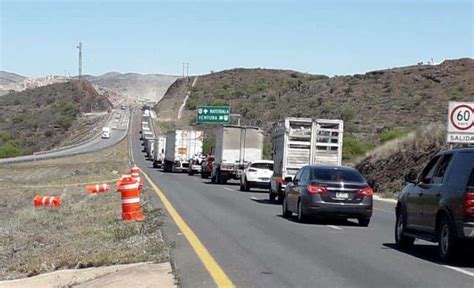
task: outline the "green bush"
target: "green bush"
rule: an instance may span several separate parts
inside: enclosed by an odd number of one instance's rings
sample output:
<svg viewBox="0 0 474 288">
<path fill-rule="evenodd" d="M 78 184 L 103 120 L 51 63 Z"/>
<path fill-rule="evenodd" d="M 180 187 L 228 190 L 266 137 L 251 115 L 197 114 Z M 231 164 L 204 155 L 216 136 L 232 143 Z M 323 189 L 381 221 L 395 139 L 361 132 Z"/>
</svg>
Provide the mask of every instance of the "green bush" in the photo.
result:
<svg viewBox="0 0 474 288">
<path fill-rule="evenodd" d="M 196 110 L 197 104 L 196 100 L 191 98 L 188 98 L 187 103 L 186 101 L 185 109 L 188 110 Z"/>
<path fill-rule="evenodd" d="M 203 141 L 203 154 L 207 155 L 213 153 L 213 149 L 215 145 L 215 140 L 214 138 L 210 138 L 206 137 Z"/>
<path fill-rule="evenodd" d="M 13 139 L 12 135 L 10 135 L 12 134 L 6 131 L 0 131 L 0 144 L 6 143 L 7 142 Z"/>
<path fill-rule="evenodd" d="M 12 120 L 14 124 L 18 124 L 24 122 L 27 118 L 28 117 L 27 113 L 20 113 L 16 115 L 15 115 Z"/>
<path fill-rule="evenodd" d="M 379 138 L 380 142 L 384 143 L 388 141 L 402 137 L 408 134 L 408 133 L 409 132 L 404 129 L 392 129 L 394 130 L 390 130 L 384 131 L 379 134 Z"/>
<path fill-rule="evenodd" d="M 0 158 L 16 157 L 17 156 L 22 155 L 22 150 L 19 148 L 15 146 L 10 142 L 8 142 L 5 144 L 0 146 Z"/>
<path fill-rule="evenodd" d="M 225 106 L 226 104 L 226 102 L 224 100 L 220 99 L 213 99 L 210 103 L 211 106 Z"/>
<path fill-rule="evenodd" d="M 350 160 L 363 155 L 365 154 L 374 148 L 372 144 L 364 142 L 351 135 L 346 135 L 348 136 L 344 136 L 343 147 L 343 159 L 346 160 Z"/>
<path fill-rule="evenodd" d="M 270 143 L 264 143 L 263 148 L 263 159 L 268 160 L 270 160 L 272 157 L 272 147 Z"/>
<path fill-rule="evenodd" d="M 58 125 L 60 125 L 63 129 L 68 130 L 72 125 L 74 118 L 75 117 L 61 115 L 61 116 L 58 117 L 56 121 Z"/>
<path fill-rule="evenodd" d="M 65 102 L 67 103 L 62 103 L 60 110 L 62 115 L 66 115 L 73 116 L 77 115 L 77 114 L 79 111 L 78 107 L 73 103 L 71 102 Z"/>
</svg>

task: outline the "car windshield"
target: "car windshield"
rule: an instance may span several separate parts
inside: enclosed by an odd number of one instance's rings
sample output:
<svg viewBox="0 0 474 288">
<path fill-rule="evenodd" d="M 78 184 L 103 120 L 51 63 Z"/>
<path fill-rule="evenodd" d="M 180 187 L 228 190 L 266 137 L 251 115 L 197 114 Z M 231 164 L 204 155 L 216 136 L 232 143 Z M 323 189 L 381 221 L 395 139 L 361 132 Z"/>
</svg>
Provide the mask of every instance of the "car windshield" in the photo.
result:
<svg viewBox="0 0 474 288">
<path fill-rule="evenodd" d="M 273 164 L 271 163 L 254 163 L 249 167 L 254 168 L 261 169 L 265 169 L 273 171 Z"/>
<path fill-rule="evenodd" d="M 312 170 L 312 180 L 327 181 L 334 181 L 355 182 L 364 182 L 363 177 L 356 171 L 346 169 L 330 168 L 317 168 Z"/>
</svg>

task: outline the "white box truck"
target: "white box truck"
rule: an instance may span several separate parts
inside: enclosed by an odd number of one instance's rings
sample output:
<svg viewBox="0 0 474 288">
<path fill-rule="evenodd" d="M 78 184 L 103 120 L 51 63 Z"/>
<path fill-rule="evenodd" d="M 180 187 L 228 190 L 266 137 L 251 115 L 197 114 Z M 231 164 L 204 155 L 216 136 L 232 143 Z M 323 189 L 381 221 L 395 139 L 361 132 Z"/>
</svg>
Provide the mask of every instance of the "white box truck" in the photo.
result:
<svg viewBox="0 0 474 288">
<path fill-rule="evenodd" d="M 102 130 L 101 138 L 103 139 L 107 139 L 111 137 L 111 131 L 110 127 L 103 127 Z"/>
<path fill-rule="evenodd" d="M 218 128 L 216 135 L 216 141 L 214 154 L 215 158 L 211 175 L 211 182 L 223 184 L 232 179 L 240 179 L 240 173 L 246 163 L 258 160 L 262 160 L 263 156 L 263 133 L 259 128 L 255 127 L 236 126 L 230 125 L 225 125 Z"/>
<path fill-rule="evenodd" d="M 165 156 L 166 140 L 166 136 L 163 135 L 157 136 L 154 141 L 154 149 L 152 159 L 153 157 L 153 167 L 156 168 L 163 168 L 163 165 Z"/>
<path fill-rule="evenodd" d="M 277 196 L 279 201 L 283 200 L 283 190 L 286 184 L 284 179 L 288 177 L 294 177 L 297 171 L 303 166 L 313 164 L 342 165 L 343 131 L 343 120 L 299 118 L 287 118 L 275 124 L 272 133 L 272 154 L 274 162 L 274 173 L 270 185 L 269 198 L 273 201 Z"/>
<path fill-rule="evenodd" d="M 183 130 L 177 130 L 175 131 L 168 131 L 166 135 L 165 161 L 163 167 L 164 171 L 168 172 L 187 171 L 189 166 L 189 160 L 196 155 L 201 155 L 203 150 L 203 131 Z"/>
</svg>

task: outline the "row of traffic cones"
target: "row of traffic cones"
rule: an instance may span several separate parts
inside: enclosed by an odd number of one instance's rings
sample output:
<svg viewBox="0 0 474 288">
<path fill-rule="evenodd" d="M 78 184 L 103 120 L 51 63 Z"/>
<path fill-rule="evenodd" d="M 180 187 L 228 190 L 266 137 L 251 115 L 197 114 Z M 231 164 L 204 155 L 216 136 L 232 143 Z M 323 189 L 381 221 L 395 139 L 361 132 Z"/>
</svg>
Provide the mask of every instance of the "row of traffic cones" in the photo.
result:
<svg viewBox="0 0 474 288">
<path fill-rule="evenodd" d="M 122 175 L 116 185 L 116 191 L 121 193 L 122 209 L 122 220 L 127 221 L 139 221 L 144 220 L 144 216 L 141 210 L 140 197 L 140 193 L 143 188 L 143 182 L 140 176 L 138 167 L 135 164 L 131 169 L 131 175 Z M 54 196 L 43 196 L 39 195 L 34 197 L 34 206 L 37 207 L 47 206 L 52 207 L 59 207 L 61 204 L 61 198 Z M 109 191 L 111 187 L 107 184 L 96 184 L 92 185 L 87 185 L 86 188 L 88 192 L 94 195 L 98 193 L 103 193 Z"/>
</svg>

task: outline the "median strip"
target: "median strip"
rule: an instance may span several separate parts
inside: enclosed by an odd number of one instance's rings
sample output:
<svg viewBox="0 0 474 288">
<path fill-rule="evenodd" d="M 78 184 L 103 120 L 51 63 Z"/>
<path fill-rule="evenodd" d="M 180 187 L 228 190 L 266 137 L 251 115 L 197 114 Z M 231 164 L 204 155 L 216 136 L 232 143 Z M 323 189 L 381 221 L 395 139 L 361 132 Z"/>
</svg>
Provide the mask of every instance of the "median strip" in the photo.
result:
<svg viewBox="0 0 474 288">
<path fill-rule="evenodd" d="M 182 217 L 178 213 L 164 194 L 153 182 L 149 176 L 142 170 L 141 171 L 142 173 L 162 202 L 170 215 L 178 227 L 184 235 L 211 276 L 215 282 L 218 287 L 235 287 L 230 279 L 209 252 L 196 235 L 186 223 Z"/>
</svg>

